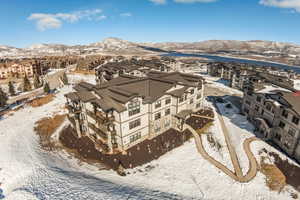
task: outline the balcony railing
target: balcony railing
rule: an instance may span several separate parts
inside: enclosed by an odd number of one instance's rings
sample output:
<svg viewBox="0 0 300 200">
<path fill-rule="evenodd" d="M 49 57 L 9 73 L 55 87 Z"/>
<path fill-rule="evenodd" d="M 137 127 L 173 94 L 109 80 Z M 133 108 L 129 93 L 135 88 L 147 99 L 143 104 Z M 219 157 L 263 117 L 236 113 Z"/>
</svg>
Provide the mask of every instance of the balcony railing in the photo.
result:
<svg viewBox="0 0 300 200">
<path fill-rule="evenodd" d="M 68 116 L 69 121 L 70 121 L 73 126 L 73 127 L 77 127 L 76 126 L 75 118 L 73 117 Z"/>
<path fill-rule="evenodd" d="M 97 128 L 94 124 L 90 123 L 88 123 L 88 126 L 98 135 L 99 135 L 102 140 L 102 141 L 106 143 L 107 141 L 107 137 L 108 139 L 107 134 L 108 133 L 103 132 L 101 129 Z"/>
<path fill-rule="evenodd" d="M 98 110 L 96 113 L 89 111 L 87 111 L 87 114 L 94 119 L 102 124 L 105 124 L 109 122 L 114 121 L 114 117 L 107 117 L 100 112 Z"/>
<path fill-rule="evenodd" d="M 66 104 L 66 108 L 68 109 L 69 113 L 80 113 L 81 112 L 81 108 L 80 107 L 76 107 L 72 106 L 73 105 Z"/>
<path fill-rule="evenodd" d="M 94 143 L 96 149 L 101 150 L 105 152 L 108 152 L 109 150 L 109 149 L 108 145 L 104 143 L 97 139 L 95 138 L 97 137 L 90 137 L 90 138 Z"/>
</svg>

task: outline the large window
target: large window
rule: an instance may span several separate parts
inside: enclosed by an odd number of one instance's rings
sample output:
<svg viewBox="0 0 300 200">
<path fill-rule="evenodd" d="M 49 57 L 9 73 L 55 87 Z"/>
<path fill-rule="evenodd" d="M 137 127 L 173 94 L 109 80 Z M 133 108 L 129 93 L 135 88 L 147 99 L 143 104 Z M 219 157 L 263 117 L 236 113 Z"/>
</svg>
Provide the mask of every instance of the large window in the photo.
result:
<svg viewBox="0 0 300 200">
<path fill-rule="evenodd" d="M 279 127 L 283 129 L 285 127 L 285 123 L 284 123 L 281 121 L 280 120 Z"/>
<path fill-rule="evenodd" d="M 139 132 L 135 134 L 130 136 L 130 143 L 132 143 L 136 141 L 141 138 L 141 132 Z"/>
<path fill-rule="evenodd" d="M 182 103 L 184 100 L 184 96 L 181 96 L 179 100 L 179 103 Z"/>
<path fill-rule="evenodd" d="M 156 109 L 161 107 L 161 101 L 156 101 L 155 103 L 155 107 Z"/>
<path fill-rule="evenodd" d="M 193 104 L 194 102 L 194 100 L 192 99 L 190 99 L 190 104 Z"/>
<path fill-rule="evenodd" d="M 136 114 L 140 113 L 140 102 L 137 100 L 133 101 L 131 101 L 128 105 L 128 110 L 129 116 L 132 116 Z"/>
<path fill-rule="evenodd" d="M 257 102 L 261 102 L 261 97 L 259 96 L 257 96 L 256 100 Z"/>
<path fill-rule="evenodd" d="M 295 136 L 296 130 L 292 128 L 290 128 L 288 132 L 289 135 L 293 137 Z"/>
<path fill-rule="evenodd" d="M 191 92 L 189 93 L 194 94 L 194 89 L 191 89 Z"/>
<path fill-rule="evenodd" d="M 165 116 L 170 115 L 170 108 L 168 109 L 166 109 L 165 112 Z"/>
<path fill-rule="evenodd" d="M 269 103 L 268 105 L 267 103 L 266 108 L 268 111 L 271 111 L 272 107 Z"/>
<path fill-rule="evenodd" d="M 288 112 L 285 110 L 282 111 L 282 116 L 286 118 L 288 118 Z"/>
<path fill-rule="evenodd" d="M 142 120 L 139 119 L 129 122 L 129 129 L 132 129 L 137 127 L 141 125 L 141 121 Z"/>
<path fill-rule="evenodd" d="M 159 112 L 160 113 L 156 113 L 155 116 L 155 120 L 157 120 L 161 118 L 161 113 Z"/>
<path fill-rule="evenodd" d="M 276 140 L 281 141 L 281 135 L 279 133 L 275 133 L 275 139 L 278 139 Z"/>
<path fill-rule="evenodd" d="M 171 98 L 167 98 L 165 102 L 166 106 L 167 105 L 171 103 Z"/>
<path fill-rule="evenodd" d="M 299 118 L 295 116 L 293 116 L 292 122 L 297 125 L 299 124 Z"/>
</svg>

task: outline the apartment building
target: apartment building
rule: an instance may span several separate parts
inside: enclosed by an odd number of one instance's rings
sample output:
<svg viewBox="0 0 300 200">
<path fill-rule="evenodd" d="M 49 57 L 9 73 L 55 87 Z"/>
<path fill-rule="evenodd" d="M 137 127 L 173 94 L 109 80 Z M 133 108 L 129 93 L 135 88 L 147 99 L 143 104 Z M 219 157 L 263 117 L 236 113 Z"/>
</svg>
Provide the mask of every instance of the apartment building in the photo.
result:
<svg viewBox="0 0 300 200">
<path fill-rule="evenodd" d="M 278 69 L 274 67 L 269 67 L 252 65 L 240 63 L 221 63 L 218 62 L 214 63 L 209 63 L 207 69 L 208 74 L 212 76 L 219 77 L 225 80 L 229 80 L 229 86 L 237 89 L 244 90 L 245 86 L 256 82 L 260 82 L 271 83 L 281 87 L 286 88 L 290 90 L 293 90 L 295 86 L 294 85 L 295 80 L 298 78 L 295 72 L 291 70 L 287 71 Z"/>
<path fill-rule="evenodd" d="M 0 79 L 6 79 L 12 77 L 23 77 L 26 75 L 29 77 L 33 76 L 37 71 L 37 66 L 35 63 L 27 62 L 26 63 L 22 63 L 4 64 L 0 65 Z"/>
<path fill-rule="evenodd" d="M 153 138 L 162 133 L 172 128 L 181 130 L 185 119 L 192 113 L 200 109 L 203 98 L 202 89 L 202 85 L 203 79 L 199 76 L 190 75 L 177 72 L 171 73 L 151 72 L 145 77 L 137 77 L 120 74 L 120 76 L 102 84 L 94 85 L 86 83 L 81 83 L 74 87 L 75 91 L 66 95 L 67 102 L 67 106 L 69 110 L 69 119 L 73 127 L 76 131 L 78 137 L 87 136 L 93 140 L 97 149 L 104 153 L 113 153 L 121 151 L 125 151 L 129 148 L 147 139 Z"/>
<path fill-rule="evenodd" d="M 248 88 L 244 93 L 242 108 L 243 112 L 247 115 L 250 121 L 252 121 L 256 128 L 257 132 L 261 137 L 265 139 L 273 142 L 277 145 L 290 156 L 294 158 L 300 162 L 300 144 L 299 140 L 300 134 L 300 122 L 299 124 L 300 116 L 300 92 L 292 92 L 282 88 L 275 87 L 271 85 L 266 85 L 261 87 L 258 89 L 252 88 Z"/>
<path fill-rule="evenodd" d="M 126 61 L 124 57 L 123 60 L 119 60 L 113 59 L 113 62 L 108 62 L 98 67 L 96 71 L 96 79 L 98 83 L 102 83 L 110 80 L 117 77 L 121 74 L 130 75 L 140 77 L 145 77 L 148 72 L 152 70 L 167 72 L 173 71 L 169 65 L 164 64 L 165 62 L 173 64 L 174 63 L 170 61 L 160 60 L 155 58 L 147 59 L 142 59 L 132 58 Z"/>
</svg>

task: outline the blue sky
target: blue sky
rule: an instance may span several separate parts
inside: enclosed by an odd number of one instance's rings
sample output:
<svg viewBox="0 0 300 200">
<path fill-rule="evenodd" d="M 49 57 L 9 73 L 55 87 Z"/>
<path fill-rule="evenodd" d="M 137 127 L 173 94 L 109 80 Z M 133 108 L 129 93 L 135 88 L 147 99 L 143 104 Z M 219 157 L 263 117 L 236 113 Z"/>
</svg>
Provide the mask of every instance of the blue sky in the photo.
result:
<svg viewBox="0 0 300 200">
<path fill-rule="evenodd" d="M 21 47 L 25 47 L 32 44 L 45 43 L 84 44 L 100 41 L 107 37 L 118 37 L 126 40 L 142 42 L 188 41 L 186 42 L 214 39 L 251 40 L 269 40 L 291 42 L 300 44 L 300 0 L 183 0 L 1 0 L 0 13 L 0 44 Z"/>
</svg>

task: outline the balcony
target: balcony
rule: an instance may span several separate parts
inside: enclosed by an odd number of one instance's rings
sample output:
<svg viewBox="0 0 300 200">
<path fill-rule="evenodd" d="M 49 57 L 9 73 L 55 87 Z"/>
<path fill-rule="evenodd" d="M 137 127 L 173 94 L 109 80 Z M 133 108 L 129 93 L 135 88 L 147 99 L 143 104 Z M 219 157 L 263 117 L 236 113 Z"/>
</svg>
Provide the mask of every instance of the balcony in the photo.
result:
<svg viewBox="0 0 300 200">
<path fill-rule="evenodd" d="M 91 135 L 93 136 L 89 138 L 94 142 L 94 144 L 96 149 L 100 151 L 109 152 L 109 148 L 107 144 L 104 143 L 99 140 L 93 135 Z"/>
<path fill-rule="evenodd" d="M 75 107 L 71 105 L 67 104 L 64 106 L 68 109 L 69 113 L 73 113 L 76 114 L 81 112 L 81 108 L 79 107 Z"/>
<path fill-rule="evenodd" d="M 75 118 L 73 117 L 68 116 L 68 118 L 71 123 L 73 127 L 77 127 L 76 126 Z"/>
<path fill-rule="evenodd" d="M 97 128 L 94 124 L 90 123 L 88 123 L 89 128 L 90 128 L 99 136 L 103 143 L 107 143 L 107 138 L 108 140 L 107 133 L 102 131 L 101 129 Z"/>
<path fill-rule="evenodd" d="M 114 117 L 108 117 L 101 113 L 102 112 L 96 111 L 96 113 L 89 111 L 87 111 L 87 114 L 94 119 L 102 124 L 107 124 L 109 122 L 114 121 Z"/>
</svg>

